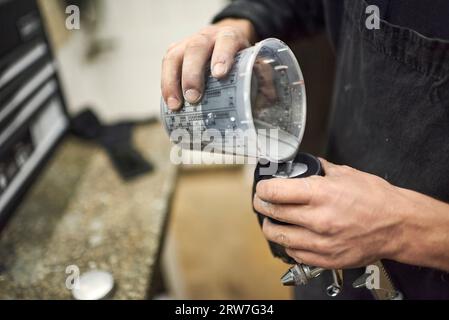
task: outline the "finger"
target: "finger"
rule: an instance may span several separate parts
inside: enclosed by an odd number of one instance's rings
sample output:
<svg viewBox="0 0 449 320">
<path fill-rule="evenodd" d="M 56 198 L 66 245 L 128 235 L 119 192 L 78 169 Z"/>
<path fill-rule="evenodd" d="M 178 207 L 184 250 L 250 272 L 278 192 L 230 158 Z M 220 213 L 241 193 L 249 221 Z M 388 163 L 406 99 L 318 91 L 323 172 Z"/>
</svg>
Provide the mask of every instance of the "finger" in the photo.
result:
<svg viewBox="0 0 449 320">
<path fill-rule="evenodd" d="M 322 268 L 327 269 L 338 269 L 342 267 L 333 259 L 332 259 L 330 255 L 317 253 L 310 251 L 298 249 L 286 249 L 286 253 L 297 262 L 299 263 Z"/>
<path fill-rule="evenodd" d="M 324 178 L 319 176 L 313 176 L 308 178 L 296 179 L 281 179 L 281 178 L 265 180 L 259 182 L 256 187 L 256 193 L 259 198 L 267 202 L 278 204 L 308 204 L 312 203 L 313 199 L 320 196 Z"/>
<path fill-rule="evenodd" d="M 267 240 L 278 244 L 286 248 L 306 250 L 319 253 L 327 253 L 327 238 L 302 227 L 290 225 L 281 225 L 271 222 L 270 219 L 265 219 L 263 225 L 263 232 Z"/>
<path fill-rule="evenodd" d="M 172 46 L 167 52 L 163 60 L 162 66 L 161 85 L 161 89 L 163 98 L 167 105 L 171 110 L 176 110 L 180 108 L 183 100 L 182 96 L 180 80 L 181 78 L 181 72 L 183 49 L 184 51 L 183 44 L 178 46 Z"/>
<path fill-rule="evenodd" d="M 198 35 L 194 37 L 187 43 L 182 66 L 182 86 L 184 97 L 188 102 L 194 104 L 200 101 L 203 93 L 205 78 L 204 74 L 206 62 L 209 60 L 213 46 L 213 42 L 210 37 L 203 35 Z"/>
<path fill-rule="evenodd" d="M 217 34 L 212 57 L 211 64 L 212 75 L 217 78 L 221 78 L 228 74 L 234 62 L 234 58 L 237 52 L 242 49 L 248 46 L 249 44 L 242 41 L 236 31 L 226 28 L 222 28 L 224 29 Z"/>
<path fill-rule="evenodd" d="M 314 225 L 313 218 L 314 220 L 314 216 L 310 209 L 306 206 L 285 204 L 285 205 L 274 204 L 264 201 L 255 194 L 253 201 L 254 209 L 259 213 L 278 221 L 296 225 L 304 227 L 308 229 L 312 229 Z"/>
<path fill-rule="evenodd" d="M 329 176 L 338 175 L 339 169 L 341 166 L 334 164 L 330 162 L 323 158 L 319 158 L 320 161 L 326 176 Z"/>
</svg>

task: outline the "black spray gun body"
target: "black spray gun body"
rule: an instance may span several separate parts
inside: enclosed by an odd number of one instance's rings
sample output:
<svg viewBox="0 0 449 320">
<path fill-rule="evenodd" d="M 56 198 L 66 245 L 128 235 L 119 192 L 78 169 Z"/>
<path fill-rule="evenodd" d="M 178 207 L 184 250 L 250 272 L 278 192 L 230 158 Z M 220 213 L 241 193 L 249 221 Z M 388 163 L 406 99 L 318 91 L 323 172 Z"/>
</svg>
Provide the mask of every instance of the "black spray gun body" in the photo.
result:
<svg viewBox="0 0 449 320">
<path fill-rule="evenodd" d="M 325 176 L 320 162 L 317 158 L 309 154 L 299 152 L 292 161 L 283 163 L 275 164 L 265 161 L 265 163 L 260 162 L 256 168 L 254 175 L 253 196 L 255 194 L 257 183 L 261 181 L 274 178 L 297 179 L 306 178 L 314 175 Z M 294 266 L 288 270 L 284 276 L 282 276 L 281 281 L 285 286 L 291 286 L 306 285 L 310 280 L 319 276 L 325 269 L 297 263 L 294 259 L 287 255 L 285 248 L 278 244 L 269 241 L 270 249 L 273 255 L 286 263 Z M 332 270 L 333 278 L 333 283 L 329 285 L 326 292 L 329 296 L 334 297 L 340 293 L 343 286 L 343 275 L 342 270 Z M 259 223 L 262 227 L 263 222 L 266 217 L 258 212 L 253 208 L 258 218 Z M 270 173 L 269 170 L 263 170 L 271 167 L 277 168 L 276 173 Z M 285 223 L 268 218 L 274 223 L 286 225 Z"/>
</svg>

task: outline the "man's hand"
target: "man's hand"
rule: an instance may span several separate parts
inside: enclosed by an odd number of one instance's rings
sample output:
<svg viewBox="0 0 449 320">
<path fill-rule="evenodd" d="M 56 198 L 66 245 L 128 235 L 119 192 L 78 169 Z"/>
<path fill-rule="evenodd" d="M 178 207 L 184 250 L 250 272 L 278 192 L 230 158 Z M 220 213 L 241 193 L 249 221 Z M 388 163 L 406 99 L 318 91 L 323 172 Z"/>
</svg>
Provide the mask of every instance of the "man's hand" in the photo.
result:
<svg viewBox="0 0 449 320">
<path fill-rule="evenodd" d="M 266 218 L 263 227 L 263 232 L 268 240 L 278 243 L 287 248 L 287 253 L 298 262 L 333 269 L 363 266 L 382 258 L 393 257 L 400 248 L 400 228 L 405 217 L 395 210 L 395 205 L 401 198 L 395 187 L 379 177 L 356 170 L 346 166 L 338 166 L 321 159 L 326 175 L 325 177 L 314 176 L 302 179 L 275 179 L 262 181 L 258 184 L 254 202 L 255 209 L 268 217 L 292 224 L 288 226 L 275 224 Z"/>
<path fill-rule="evenodd" d="M 275 179 L 262 181 L 257 185 L 254 206 L 257 211 L 273 219 L 291 224 L 287 226 L 275 224 L 265 219 L 263 229 L 266 238 L 285 247 L 288 254 L 298 262 L 330 269 L 337 269 L 364 266 L 380 259 L 389 259 L 404 263 L 434 268 L 449 271 L 449 205 L 419 193 L 394 186 L 379 177 L 344 166 L 335 165 L 321 159 L 326 175 L 325 177 L 314 176 L 302 179 Z"/>
<path fill-rule="evenodd" d="M 198 33 L 178 43 L 172 44 L 168 49 L 163 61 L 161 83 L 162 95 L 170 110 L 178 110 L 182 105 L 184 99 L 190 103 L 196 103 L 200 101 L 203 93 L 205 76 L 204 74 L 207 61 L 211 59 L 211 66 L 212 75 L 217 78 L 221 78 L 227 75 L 233 65 L 234 57 L 238 51 L 249 46 L 251 42 L 255 41 L 255 31 L 250 21 L 242 19 L 224 19 L 216 24 L 203 29 Z"/>
</svg>

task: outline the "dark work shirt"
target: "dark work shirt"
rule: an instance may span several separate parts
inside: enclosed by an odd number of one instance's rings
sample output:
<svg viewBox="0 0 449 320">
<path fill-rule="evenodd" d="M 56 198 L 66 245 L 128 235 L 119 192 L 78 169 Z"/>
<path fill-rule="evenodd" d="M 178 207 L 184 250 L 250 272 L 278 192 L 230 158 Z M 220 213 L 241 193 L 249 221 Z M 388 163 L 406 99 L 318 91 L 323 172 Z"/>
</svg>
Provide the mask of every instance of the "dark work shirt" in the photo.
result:
<svg viewBox="0 0 449 320">
<path fill-rule="evenodd" d="M 327 156 L 333 162 L 352 166 L 360 170 L 378 175 L 397 186 L 417 191 L 449 203 L 449 0 L 424 1 L 420 0 L 306 0 L 237 0 L 216 16 L 215 21 L 226 17 L 245 18 L 251 20 L 260 38 L 277 37 L 284 40 L 298 39 L 326 29 L 336 51 L 337 63 Z M 449 299 L 449 275 L 445 272 L 383 260 L 384 264 L 394 283 L 402 292 L 406 299 Z M 323 280 L 314 279 L 315 283 L 306 290 L 297 288 L 298 297 L 302 299 L 325 298 Z M 366 8 L 368 4 L 379 6 L 380 29 L 368 29 L 365 24 L 367 17 Z M 355 299 L 367 298 L 366 294 L 351 288 L 349 283 L 342 298 Z M 345 272 L 346 279 L 353 279 L 356 273 L 354 269 Z"/>
<path fill-rule="evenodd" d="M 338 40 L 344 7 L 344 0 L 280 0 L 276 1 L 268 0 L 237 0 L 227 7 L 214 18 L 214 22 L 227 17 L 244 18 L 252 21 L 260 38 L 277 37 L 284 40 L 288 40 L 315 33 L 326 27 L 335 46 Z M 433 0 L 429 1 L 417 0 L 370 0 L 367 4 L 379 6 L 380 16 L 386 22 L 417 31 L 426 37 L 444 39 L 449 40 L 449 0 Z"/>
</svg>

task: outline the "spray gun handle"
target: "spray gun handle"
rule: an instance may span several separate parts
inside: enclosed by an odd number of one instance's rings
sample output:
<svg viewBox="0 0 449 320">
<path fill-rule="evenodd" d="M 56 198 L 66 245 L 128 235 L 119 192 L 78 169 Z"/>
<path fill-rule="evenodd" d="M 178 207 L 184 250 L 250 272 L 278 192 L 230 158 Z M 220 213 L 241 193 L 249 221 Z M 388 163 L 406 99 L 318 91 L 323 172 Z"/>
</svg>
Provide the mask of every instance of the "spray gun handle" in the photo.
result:
<svg viewBox="0 0 449 320">
<path fill-rule="evenodd" d="M 323 176 L 324 174 L 321 164 L 318 158 L 306 153 L 298 153 L 293 161 L 294 164 L 301 164 L 305 165 L 307 170 L 303 171 L 299 176 L 290 177 L 296 179 L 303 178 L 315 175 L 319 175 Z M 255 171 L 253 189 L 253 197 L 254 197 L 256 186 L 259 181 L 275 178 L 278 174 L 278 171 L 284 170 L 280 164 L 275 164 L 268 162 L 264 164 L 259 163 Z M 296 264 L 296 261 L 286 254 L 285 248 L 278 244 L 271 242 L 269 242 L 270 249 L 274 257 L 280 258 L 284 262 L 291 265 Z M 253 208 L 254 211 L 257 215 L 261 227 L 265 218 L 265 216 L 259 213 Z M 267 168 L 277 168 L 278 170 L 269 174 L 261 174 L 267 172 Z M 276 221 L 271 219 L 272 222 L 277 224 L 286 225 L 286 223 Z"/>
</svg>

